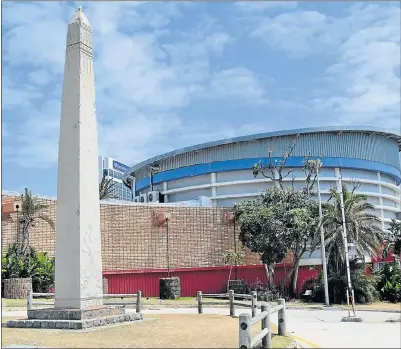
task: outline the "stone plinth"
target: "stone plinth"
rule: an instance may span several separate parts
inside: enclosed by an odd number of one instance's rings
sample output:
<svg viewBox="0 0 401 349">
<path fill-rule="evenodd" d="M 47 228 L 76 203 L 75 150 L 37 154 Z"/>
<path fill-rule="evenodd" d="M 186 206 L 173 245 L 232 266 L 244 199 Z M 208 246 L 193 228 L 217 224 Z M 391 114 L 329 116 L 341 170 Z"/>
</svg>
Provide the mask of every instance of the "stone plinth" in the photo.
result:
<svg viewBox="0 0 401 349">
<path fill-rule="evenodd" d="M 181 297 L 180 278 L 178 277 L 173 277 L 171 278 L 163 278 L 159 279 L 160 295 L 160 299 L 177 299 Z"/>
<path fill-rule="evenodd" d="M 4 298 L 11 299 L 26 299 L 29 293 L 29 292 L 32 288 L 32 279 L 30 278 L 12 278 L 8 279 L 4 279 Z"/>
<path fill-rule="evenodd" d="M 14 328 L 32 328 L 55 329 L 69 329 L 76 330 L 102 326 L 120 323 L 137 321 L 143 319 L 143 313 L 125 313 L 125 306 L 117 306 L 115 307 L 106 307 L 99 309 L 92 310 L 70 309 L 63 310 L 59 309 L 36 309 L 28 311 L 28 320 L 12 320 L 7 322 L 7 327 Z"/>
</svg>

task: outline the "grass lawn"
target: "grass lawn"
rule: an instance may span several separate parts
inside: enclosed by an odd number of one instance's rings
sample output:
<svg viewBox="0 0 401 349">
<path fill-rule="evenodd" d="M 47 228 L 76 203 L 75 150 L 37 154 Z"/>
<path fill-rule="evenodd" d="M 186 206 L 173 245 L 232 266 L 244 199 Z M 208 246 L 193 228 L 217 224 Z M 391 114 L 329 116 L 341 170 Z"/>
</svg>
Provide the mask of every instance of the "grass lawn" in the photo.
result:
<svg viewBox="0 0 401 349">
<path fill-rule="evenodd" d="M 204 314 L 200 315 L 186 314 L 163 315 L 145 314 L 145 321 L 129 325 L 124 325 L 81 332 L 75 331 L 28 329 L 2 328 L 2 346 L 7 346 L 13 344 L 21 344 L 47 347 L 72 348 L 143 348 L 147 347 L 158 348 L 238 348 L 238 318 L 232 318 L 228 316 Z M 273 336 L 273 348 L 282 348 L 287 346 L 294 340 L 289 337 Z M 260 331 L 260 324 L 253 326 L 253 335 Z M 2 318 L 3 323 L 12 318 Z M 273 331 L 277 330 L 273 325 Z"/>
</svg>

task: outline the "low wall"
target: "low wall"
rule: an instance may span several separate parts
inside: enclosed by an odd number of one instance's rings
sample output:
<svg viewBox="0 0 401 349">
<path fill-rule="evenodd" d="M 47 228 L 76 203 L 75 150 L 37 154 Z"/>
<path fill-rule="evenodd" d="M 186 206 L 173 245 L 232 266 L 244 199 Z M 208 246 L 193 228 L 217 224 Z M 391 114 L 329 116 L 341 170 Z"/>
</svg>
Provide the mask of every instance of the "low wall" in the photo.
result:
<svg viewBox="0 0 401 349">
<path fill-rule="evenodd" d="M 213 268 L 183 268 L 170 270 L 170 276 L 179 277 L 181 286 L 181 297 L 195 297 L 197 291 L 201 290 L 204 293 L 222 293 L 226 292 L 229 273 L 229 267 L 215 267 Z M 140 271 L 130 270 L 124 271 L 103 271 L 104 276 L 108 281 L 109 294 L 128 293 L 134 293 L 141 289 L 143 297 L 159 297 L 159 278 L 167 278 L 167 270 L 144 270 Z M 249 286 L 259 281 L 265 286 L 267 285 L 266 273 L 263 265 L 257 265 L 255 266 L 246 266 L 238 267 L 237 277 L 246 281 Z M 301 266 L 299 270 L 297 289 L 300 291 L 305 280 L 310 277 L 318 275 L 318 271 L 307 266 Z M 289 266 L 285 265 L 277 265 L 274 277 L 277 286 L 282 281 Z"/>
<path fill-rule="evenodd" d="M 32 288 L 32 279 L 30 278 L 12 278 L 8 279 L 4 279 L 4 298 L 9 299 L 26 299 L 29 293 L 29 292 Z"/>
</svg>

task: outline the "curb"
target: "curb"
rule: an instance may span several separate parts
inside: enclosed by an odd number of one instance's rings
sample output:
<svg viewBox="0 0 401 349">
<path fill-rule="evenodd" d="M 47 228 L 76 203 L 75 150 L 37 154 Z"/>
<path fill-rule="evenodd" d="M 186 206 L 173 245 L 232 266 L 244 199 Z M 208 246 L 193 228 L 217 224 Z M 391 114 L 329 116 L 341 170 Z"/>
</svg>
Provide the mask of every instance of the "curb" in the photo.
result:
<svg viewBox="0 0 401 349">
<path fill-rule="evenodd" d="M 314 307 L 301 307 L 287 306 L 286 308 L 290 310 L 315 310 L 334 311 L 346 311 L 347 309 L 348 308 L 328 307 L 322 307 L 318 306 Z M 362 308 L 360 309 L 356 308 L 355 311 L 372 312 L 396 313 L 401 313 L 401 310 L 378 309 L 367 309 Z"/>
</svg>

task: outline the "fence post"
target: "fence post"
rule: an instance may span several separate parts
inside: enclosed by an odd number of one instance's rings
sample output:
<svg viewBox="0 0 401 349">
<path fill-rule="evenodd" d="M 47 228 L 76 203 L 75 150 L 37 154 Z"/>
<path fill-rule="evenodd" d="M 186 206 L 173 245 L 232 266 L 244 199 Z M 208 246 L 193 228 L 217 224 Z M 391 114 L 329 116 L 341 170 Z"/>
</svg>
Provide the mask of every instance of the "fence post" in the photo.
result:
<svg viewBox="0 0 401 349">
<path fill-rule="evenodd" d="M 136 311 L 137 313 L 141 313 L 141 291 L 139 290 L 138 289 L 137 294 L 136 307 Z"/>
<path fill-rule="evenodd" d="M 271 324 L 271 320 L 269 311 L 270 311 L 269 307 L 265 305 L 261 305 L 261 312 L 263 313 L 264 311 L 268 312 L 268 314 L 262 321 L 262 330 L 265 328 L 269 329 L 268 330 L 268 334 L 262 340 L 262 347 L 263 349 L 268 348 L 272 348 L 272 343 Z"/>
<path fill-rule="evenodd" d="M 251 348 L 251 316 L 248 314 L 240 314 L 239 319 L 239 348 L 242 349 L 246 349 Z"/>
<path fill-rule="evenodd" d="M 30 289 L 28 294 L 27 301 L 27 309 L 28 311 L 33 309 L 33 291 L 34 290 Z"/>
<path fill-rule="evenodd" d="M 202 314 L 203 313 L 202 296 L 202 291 L 197 291 L 197 295 L 198 307 L 198 314 Z"/>
<path fill-rule="evenodd" d="M 286 334 L 286 310 L 285 299 L 281 298 L 279 299 L 278 300 L 278 304 L 283 306 L 283 308 L 278 311 L 278 335 L 283 336 L 287 335 Z"/>
<path fill-rule="evenodd" d="M 234 294 L 234 290 L 229 290 L 229 295 L 230 311 L 230 316 L 234 317 L 235 315 L 234 296 L 235 298 Z"/>
<path fill-rule="evenodd" d="M 252 291 L 252 317 L 255 317 L 257 314 L 257 293 L 256 291 Z"/>
</svg>

